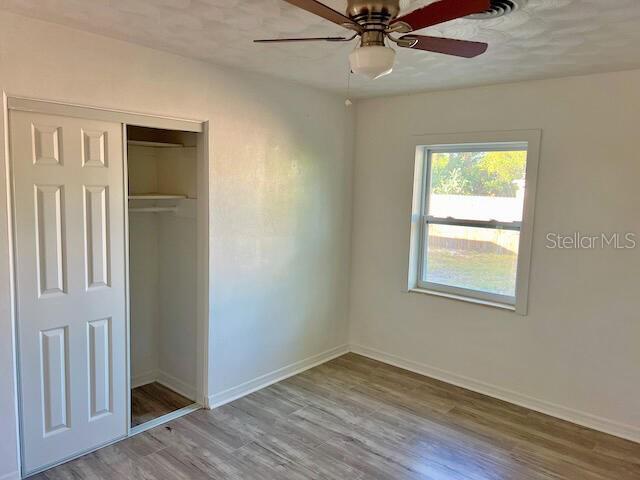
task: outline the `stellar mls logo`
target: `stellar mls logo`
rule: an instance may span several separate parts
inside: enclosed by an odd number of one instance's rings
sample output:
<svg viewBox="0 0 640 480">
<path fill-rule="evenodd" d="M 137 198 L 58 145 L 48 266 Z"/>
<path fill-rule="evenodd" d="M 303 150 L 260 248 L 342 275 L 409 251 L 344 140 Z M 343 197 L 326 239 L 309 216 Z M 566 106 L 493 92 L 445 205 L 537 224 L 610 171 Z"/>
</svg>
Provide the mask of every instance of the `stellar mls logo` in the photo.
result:
<svg viewBox="0 0 640 480">
<path fill-rule="evenodd" d="M 604 249 L 608 248 L 618 250 L 634 249 L 637 245 L 637 235 L 631 232 L 623 233 L 605 233 L 586 235 L 579 232 L 575 232 L 571 234 L 560 234 L 553 232 L 546 234 L 546 248 L 551 249 Z"/>
</svg>

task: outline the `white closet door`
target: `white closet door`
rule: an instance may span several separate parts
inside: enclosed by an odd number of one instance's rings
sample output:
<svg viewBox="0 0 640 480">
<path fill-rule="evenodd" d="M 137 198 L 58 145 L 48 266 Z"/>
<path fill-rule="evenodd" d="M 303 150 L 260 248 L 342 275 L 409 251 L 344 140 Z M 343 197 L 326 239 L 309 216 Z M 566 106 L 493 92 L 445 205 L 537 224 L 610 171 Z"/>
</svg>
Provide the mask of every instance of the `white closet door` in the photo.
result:
<svg viewBox="0 0 640 480">
<path fill-rule="evenodd" d="M 127 435 L 126 414 L 127 410 L 125 312 L 122 131 L 120 124 L 16 111 L 10 111 L 11 149 L 15 199 L 17 302 L 23 460 L 25 474 Z"/>
</svg>

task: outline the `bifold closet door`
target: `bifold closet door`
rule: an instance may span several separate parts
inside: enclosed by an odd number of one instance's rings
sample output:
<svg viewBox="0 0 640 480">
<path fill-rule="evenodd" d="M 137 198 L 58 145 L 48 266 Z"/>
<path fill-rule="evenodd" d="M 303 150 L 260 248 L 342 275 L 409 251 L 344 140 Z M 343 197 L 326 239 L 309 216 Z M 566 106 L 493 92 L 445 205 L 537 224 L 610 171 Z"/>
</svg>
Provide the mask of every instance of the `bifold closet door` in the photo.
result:
<svg viewBox="0 0 640 480">
<path fill-rule="evenodd" d="M 126 385 L 125 289 L 124 256 L 123 137 L 121 124 L 18 111 L 10 111 L 10 142 L 14 188 L 15 238 L 23 469 L 26 474 L 119 438 L 126 435 L 127 390 Z"/>
</svg>

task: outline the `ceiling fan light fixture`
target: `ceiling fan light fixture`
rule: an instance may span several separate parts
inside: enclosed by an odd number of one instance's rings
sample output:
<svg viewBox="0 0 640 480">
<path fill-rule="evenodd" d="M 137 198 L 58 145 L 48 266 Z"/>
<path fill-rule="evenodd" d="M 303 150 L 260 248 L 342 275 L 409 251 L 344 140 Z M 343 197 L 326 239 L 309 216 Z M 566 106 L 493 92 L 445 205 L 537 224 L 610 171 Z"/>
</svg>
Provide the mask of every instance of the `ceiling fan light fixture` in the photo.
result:
<svg viewBox="0 0 640 480">
<path fill-rule="evenodd" d="M 371 45 L 367 46 L 361 46 L 352 51 L 349 57 L 350 64 L 352 72 L 366 76 L 372 79 L 376 79 L 391 73 L 394 65 L 396 52 L 390 47 L 379 45 Z"/>
</svg>

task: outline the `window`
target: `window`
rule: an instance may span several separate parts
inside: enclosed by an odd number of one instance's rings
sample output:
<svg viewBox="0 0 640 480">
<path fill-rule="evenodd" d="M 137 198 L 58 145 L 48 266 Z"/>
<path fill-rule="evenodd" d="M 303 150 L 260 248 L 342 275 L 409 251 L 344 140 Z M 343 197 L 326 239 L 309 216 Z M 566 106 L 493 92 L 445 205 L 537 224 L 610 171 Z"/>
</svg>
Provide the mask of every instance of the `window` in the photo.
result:
<svg viewBox="0 0 640 480">
<path fill-rule="evenodd" d="M 531 229 L 523 227 L 531 220 L 530 212 L 525 211 L 525 187 L 534 176 L 529 141 L 501 141 L 486 143 L 463 143 L 420 145 L 416 149 L 416 177 L 414 181 L 414 235 L 410 269 L 410 289 L 505 307 L 525 313 Z"/>
</svg>

